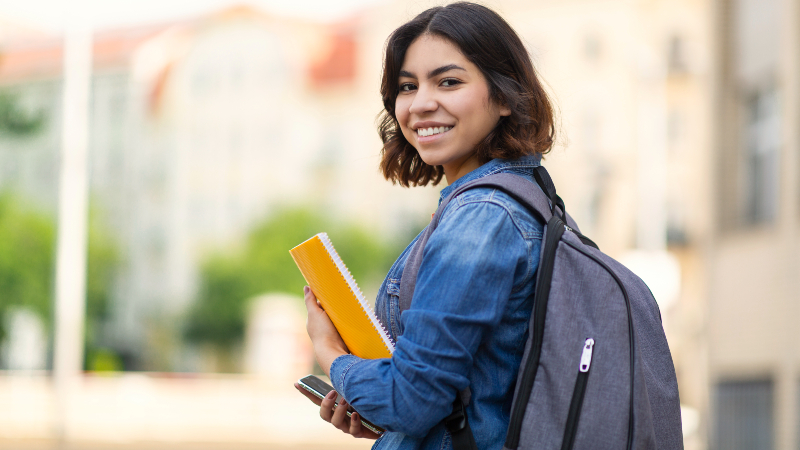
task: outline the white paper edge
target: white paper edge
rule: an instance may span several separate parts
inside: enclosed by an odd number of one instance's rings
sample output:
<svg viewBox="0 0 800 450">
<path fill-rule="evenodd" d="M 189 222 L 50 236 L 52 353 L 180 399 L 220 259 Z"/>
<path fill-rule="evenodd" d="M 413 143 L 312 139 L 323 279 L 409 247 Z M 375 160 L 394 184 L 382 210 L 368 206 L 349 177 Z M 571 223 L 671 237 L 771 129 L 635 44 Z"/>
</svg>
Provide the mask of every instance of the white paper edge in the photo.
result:
<svg viewBox="0 0 800 450">
<path fill-rule="evenodd" d="M 363 309 L 367 314 L 374 327 L 379 333 L 390 353 L 394 353 L 394 344 L 382 324 L 378 321 L 377 317 L 358 286 L 355 280 L 334 248 L 327 234 L 325 232 L 317 234 L 321 241 L 350 288 L 355 295 Z"/>
</svg>

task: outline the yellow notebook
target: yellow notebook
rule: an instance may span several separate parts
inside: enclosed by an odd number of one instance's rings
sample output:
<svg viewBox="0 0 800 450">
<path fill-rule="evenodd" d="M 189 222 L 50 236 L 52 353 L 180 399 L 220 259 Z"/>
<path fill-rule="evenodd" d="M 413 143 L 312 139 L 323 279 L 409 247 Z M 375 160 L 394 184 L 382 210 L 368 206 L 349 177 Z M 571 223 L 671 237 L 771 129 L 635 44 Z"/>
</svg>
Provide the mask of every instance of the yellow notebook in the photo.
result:
<svg viewBox="0 0 800 450">
<path fill-rule="evenodd" d="M 326 233 L 320 233 L 290 250 L 292 257 L 323 308 L 339 332 L 348 348 L 352 354 L 367 359 L 390 358 L 395 347 L 386 331 L 380 323 L 348 270 L 331 243 Z"/>
</svg>

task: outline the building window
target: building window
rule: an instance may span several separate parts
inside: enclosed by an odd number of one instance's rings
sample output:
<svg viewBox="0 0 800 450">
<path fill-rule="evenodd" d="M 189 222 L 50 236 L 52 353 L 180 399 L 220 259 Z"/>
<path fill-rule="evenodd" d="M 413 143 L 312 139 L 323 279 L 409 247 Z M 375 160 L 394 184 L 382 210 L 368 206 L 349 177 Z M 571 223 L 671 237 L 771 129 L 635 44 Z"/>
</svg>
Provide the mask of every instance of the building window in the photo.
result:
<svg viewBox="0 0 800 450">
<path fill-rule="evenodd" d="M 746 106 L 746 119 L 744 147 L 744 183 L 745 191 L 744 218 L 746 224 L 753 225 L 772 222 L 777 215 L 779 166 L 778 165 L 780 141 L 780 103 L 775 89 L 762 89 L 749 96 Z"/>
<path fill-rule="evenodd" d="M 595 33 L 590 33 L 584 37 L 583 44 L 583 52 L 586 59 L 591 62 L 596 62 L 600 59 L 602 52 L 602 45 L 600 37 Z"/>
<path fill-rule="evenodd" d="M 718 383 L 716 388 L 715 405 L 716 416 L 713 448 L 720 450 L 772 450 L 774 442 L 773 383 L 768 381 L 731 381 Z"/>
<path fill-rule="evenodd" d="M 722 88 L 719 103 L 718 201 L 720 225 L 724 231 L 774 224 L 779 213 L 779 171 L 782 118 L 781 108 L 782 96 L 778 78 L 783 59 L 780 52 L 782 45 L 781 12 L 782 8 L 780 0 L 720 0 L 721 37 L 725 50 L 721 53 L 719 79 Z"/>
<path fill-rule="evenodd" d="M 681 191 L 668 193 L 667 208 L 667 246 L 684 246 L 689 243 L 686 224 L 686 206 L 685 197 Z"/>
<path fill-rule="evenodd" d="M 668 70 L 670 74 L 679 74 L 687 72 L 687 66 L 685 54 L 685 44 L 683 38 L 677 35 L 673 35 L 668 42 L 668 52 L 667 56 L 668 66 Z"/>
<path fill-rule="evenodd" d="M 684 129 L 685 123 L 682 112 L 677 109 L 671 109 L 668 114 L 667 119 L 667 141 L 669 146 L 669 150 L 674 150 L 676 146 L 680 144 L 684 134 Z"/>
</svg>

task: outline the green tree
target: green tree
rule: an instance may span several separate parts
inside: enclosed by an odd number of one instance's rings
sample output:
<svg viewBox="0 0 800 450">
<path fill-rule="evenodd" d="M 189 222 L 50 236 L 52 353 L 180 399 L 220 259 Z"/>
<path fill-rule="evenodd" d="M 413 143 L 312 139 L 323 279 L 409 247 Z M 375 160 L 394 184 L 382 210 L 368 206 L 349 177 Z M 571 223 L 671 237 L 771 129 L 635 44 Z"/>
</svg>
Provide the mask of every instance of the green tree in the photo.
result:
<svg viewBox="0 0 800 450">
<path fill-rule="evenodd" d="M 40 110 L 33 112 L 26 108 L 20 106 L 19 96 L 8 90 L 0 91 L 0 133 L 18 137 L 26 137 L 35 134 L 41 129 L 44 124 L 44 112 Z"/>
<path fill-rule="evenodd" d="M 119 358 L 105 343 L 100 341 L 98 329 L 108 317 L 109 307 L 114 281 L 120 262 L 120 253 L 114 237 L 110 234 L 99 213 L 90 210 L 88 236 L 86 286 L 86 316 L 84 333 L 85 339 L 84 368 L 92 370 L 104 370 L 112 367 L 118 370 L 123 369 Z"/>
<path fill-rule="evenodd" d="M 3 328 L 5 316 L 10 307 L 25 307 L 36 313 L 42 320 L 48 330 L 52 330 L 55 263 L 55 221 L 50 216 L 22 207 L 22 201 L 6 193 L 0 196 L 0 340 L 4 339 L 6 332 Z M 96 327 L 106 315 L 114 275 L 119 259 L 115 243 L 99 224 L 94 216 L 90 223 L 87 262 L 86 343 L 88 355 L 101 344 L 96 341 Z"/>
<path fill-rule="evenodd" d="M 15 199 L 5 193 L 0 198 L 0 340 L 5 337 L 5 315 L 9 308 L 15 306 L 24 307 L 36 312 L 49 328 L 52 323 L 51 318 L 54 264 L 54 245 L 55 237 L 53 221 L 44 215 L 23 210 Z"/>
<path fill-rule="evenodd" d="M 321 231 L 327 232 L 346 265 L 361 286 L 369 288 L 376 287 L 401 249 L 396 245 L 385 245 L 377 238 L 354 224 L 330 222 L 305 209 L 287 209 L 274 214 L 270 219 L 255 227 L 249 235 L 243 250 L 235 254 L 211 256 L 202 266 L 199 295 L 188 315 L 185 337 L 191 342 L 211 344 L 222 350 L 242 341 L 246 318 L 247 300 L 258 294 L 269 292 L 284 292 L 301 296 L 305 282 L 290 255 L 288 250 Z"/>
</svg>

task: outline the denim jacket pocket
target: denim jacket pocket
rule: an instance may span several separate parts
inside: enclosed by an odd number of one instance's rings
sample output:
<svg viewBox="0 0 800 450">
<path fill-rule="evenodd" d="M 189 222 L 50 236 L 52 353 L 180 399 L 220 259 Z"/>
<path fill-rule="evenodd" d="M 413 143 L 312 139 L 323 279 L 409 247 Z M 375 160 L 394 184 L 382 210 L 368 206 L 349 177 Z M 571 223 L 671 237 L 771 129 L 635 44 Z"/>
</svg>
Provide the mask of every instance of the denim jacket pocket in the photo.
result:
<svg viewBox="0 0 800 450">
<path fill-rule="evenodd" d="M 387 281 L 387 294 L 389 302 L 389 324 L 391 333 L 396 340 L 401 335 L 403 330 L 400 321 L 400 309 L 399 305 L 400 283 L 400 278 L 389 278 Z"/>
</svg>

